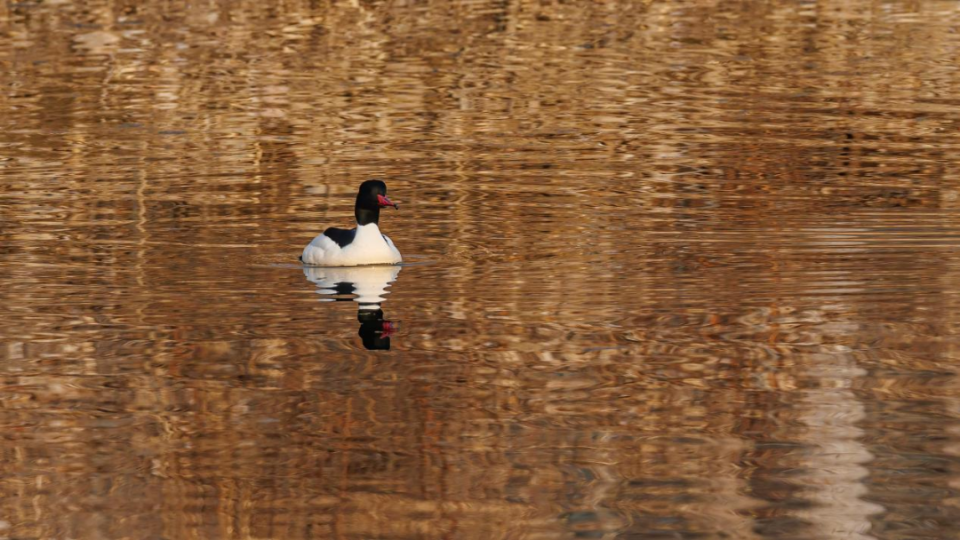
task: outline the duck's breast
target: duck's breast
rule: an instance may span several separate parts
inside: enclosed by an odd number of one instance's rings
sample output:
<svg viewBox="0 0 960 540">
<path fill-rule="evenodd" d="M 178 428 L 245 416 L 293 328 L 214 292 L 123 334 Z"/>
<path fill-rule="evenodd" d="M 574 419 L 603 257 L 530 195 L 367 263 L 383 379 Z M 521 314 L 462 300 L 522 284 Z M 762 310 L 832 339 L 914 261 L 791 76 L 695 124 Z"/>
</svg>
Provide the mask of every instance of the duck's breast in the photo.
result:
<svg viewBox="0 0 960 540">
<path fill-rule="evenodd" d="M 369 225 L 358 226 L 355 238 L 350 244 L 344 247 L 342 251 L 344 258 L 348 260 L 350 265 L 379 264 L 395 264 L 401 262 L 402 258 L 399 252 L 390 240 L 382 234 L 376 224 L 367 224 Z"/>
</svg>

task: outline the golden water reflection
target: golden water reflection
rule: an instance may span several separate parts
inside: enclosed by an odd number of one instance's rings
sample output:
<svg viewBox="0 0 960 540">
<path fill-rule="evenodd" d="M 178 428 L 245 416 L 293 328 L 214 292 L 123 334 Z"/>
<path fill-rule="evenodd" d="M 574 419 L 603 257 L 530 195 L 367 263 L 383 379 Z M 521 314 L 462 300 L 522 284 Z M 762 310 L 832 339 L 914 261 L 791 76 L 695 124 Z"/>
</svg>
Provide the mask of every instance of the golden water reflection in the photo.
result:
<svg viewBox="0 0 960 540">
<path fill-rule="evenodd" d="M 769 2 L 289 1 L 73 1 L 0 3 L 0 426 L 0 534 L 15 538 L 950 538 L 959 535 L 957 368 L 960 177 L 957 172 L 960 11 L 954 1 Z M 313 277 L 294 263 L 304 244 L 327 226 L 349 226 L 356 185 L 371 177 L 384 178 L 403 209 L 380 223 L 412 264 L 365 290 L 361 278 Z"/>
</svg>

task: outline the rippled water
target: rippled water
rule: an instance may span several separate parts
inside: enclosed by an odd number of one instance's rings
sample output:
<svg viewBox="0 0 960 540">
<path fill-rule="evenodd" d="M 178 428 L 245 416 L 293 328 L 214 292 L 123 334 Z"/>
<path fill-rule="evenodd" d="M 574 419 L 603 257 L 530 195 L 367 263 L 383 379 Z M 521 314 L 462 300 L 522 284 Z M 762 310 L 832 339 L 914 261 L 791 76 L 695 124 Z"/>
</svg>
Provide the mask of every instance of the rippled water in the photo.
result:
<svg viewBox="0 0 960 540">
<path fill-rule="evenodd" d="M 15 538 L 558 538 L 918 539 L 960 537 L 960 172 L 960 6 L 949 1 L 665 2 L 217 1 L 30 1 L 0 3 L 0 536 Z M 302 246 L 328 225 L 349 225 L 356 185 L 370 177 L 383 177 L 401 208 L 380 220 L 407 262 L 396 269 L 305 270 L 296 263 Z"/>
</svg>

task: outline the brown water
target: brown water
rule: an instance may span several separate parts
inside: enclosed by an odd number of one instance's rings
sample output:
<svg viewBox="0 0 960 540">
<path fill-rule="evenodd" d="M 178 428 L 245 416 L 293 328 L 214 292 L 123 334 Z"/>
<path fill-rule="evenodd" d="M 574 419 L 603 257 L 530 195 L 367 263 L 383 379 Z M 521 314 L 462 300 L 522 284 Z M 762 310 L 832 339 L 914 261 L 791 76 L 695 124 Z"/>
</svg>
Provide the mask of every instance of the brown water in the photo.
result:
<svg viewBox="0 0 960 540">
<path fill-rule="evenodd" d="M 29 1 L 0 3 L 0 537 L 19 538 L 651 539 L 668 538 L 911 539 L 960 537 L 960 17 L 956 1 L 717 2 L 409 1 Z M 296 260 L 303 246 L 327 225 L 349 225 L 357 184 L 381 176 L 401 208 L 380 221 L 406 257 L 398 274 L 323 275 L 302 270 Z M 356 282 L 383 310 L 364 309 L 330 282 Z"/>
</svg>

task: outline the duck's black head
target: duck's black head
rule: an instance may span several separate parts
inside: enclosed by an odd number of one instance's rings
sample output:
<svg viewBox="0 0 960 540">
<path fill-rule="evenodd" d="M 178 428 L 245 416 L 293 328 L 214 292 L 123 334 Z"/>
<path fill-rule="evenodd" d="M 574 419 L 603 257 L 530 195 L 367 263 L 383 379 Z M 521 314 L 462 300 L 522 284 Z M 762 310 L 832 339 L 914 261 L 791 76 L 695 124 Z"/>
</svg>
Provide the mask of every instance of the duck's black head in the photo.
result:
<svg viewBox="0 0 960 540">
<path fill-rule="evenodd" d="M 387 190 L 386 185 L 383 181 L 375 179 L 364 181 L 360 186 L 356 197 L 355 212 L 356 218 L 359 225 L 365 225 L 371 223 L 378 224 L 380 208 L 391 206 L 398 210 L 398 205 L 389 200 L 386 195 Z"/>
</svg>

